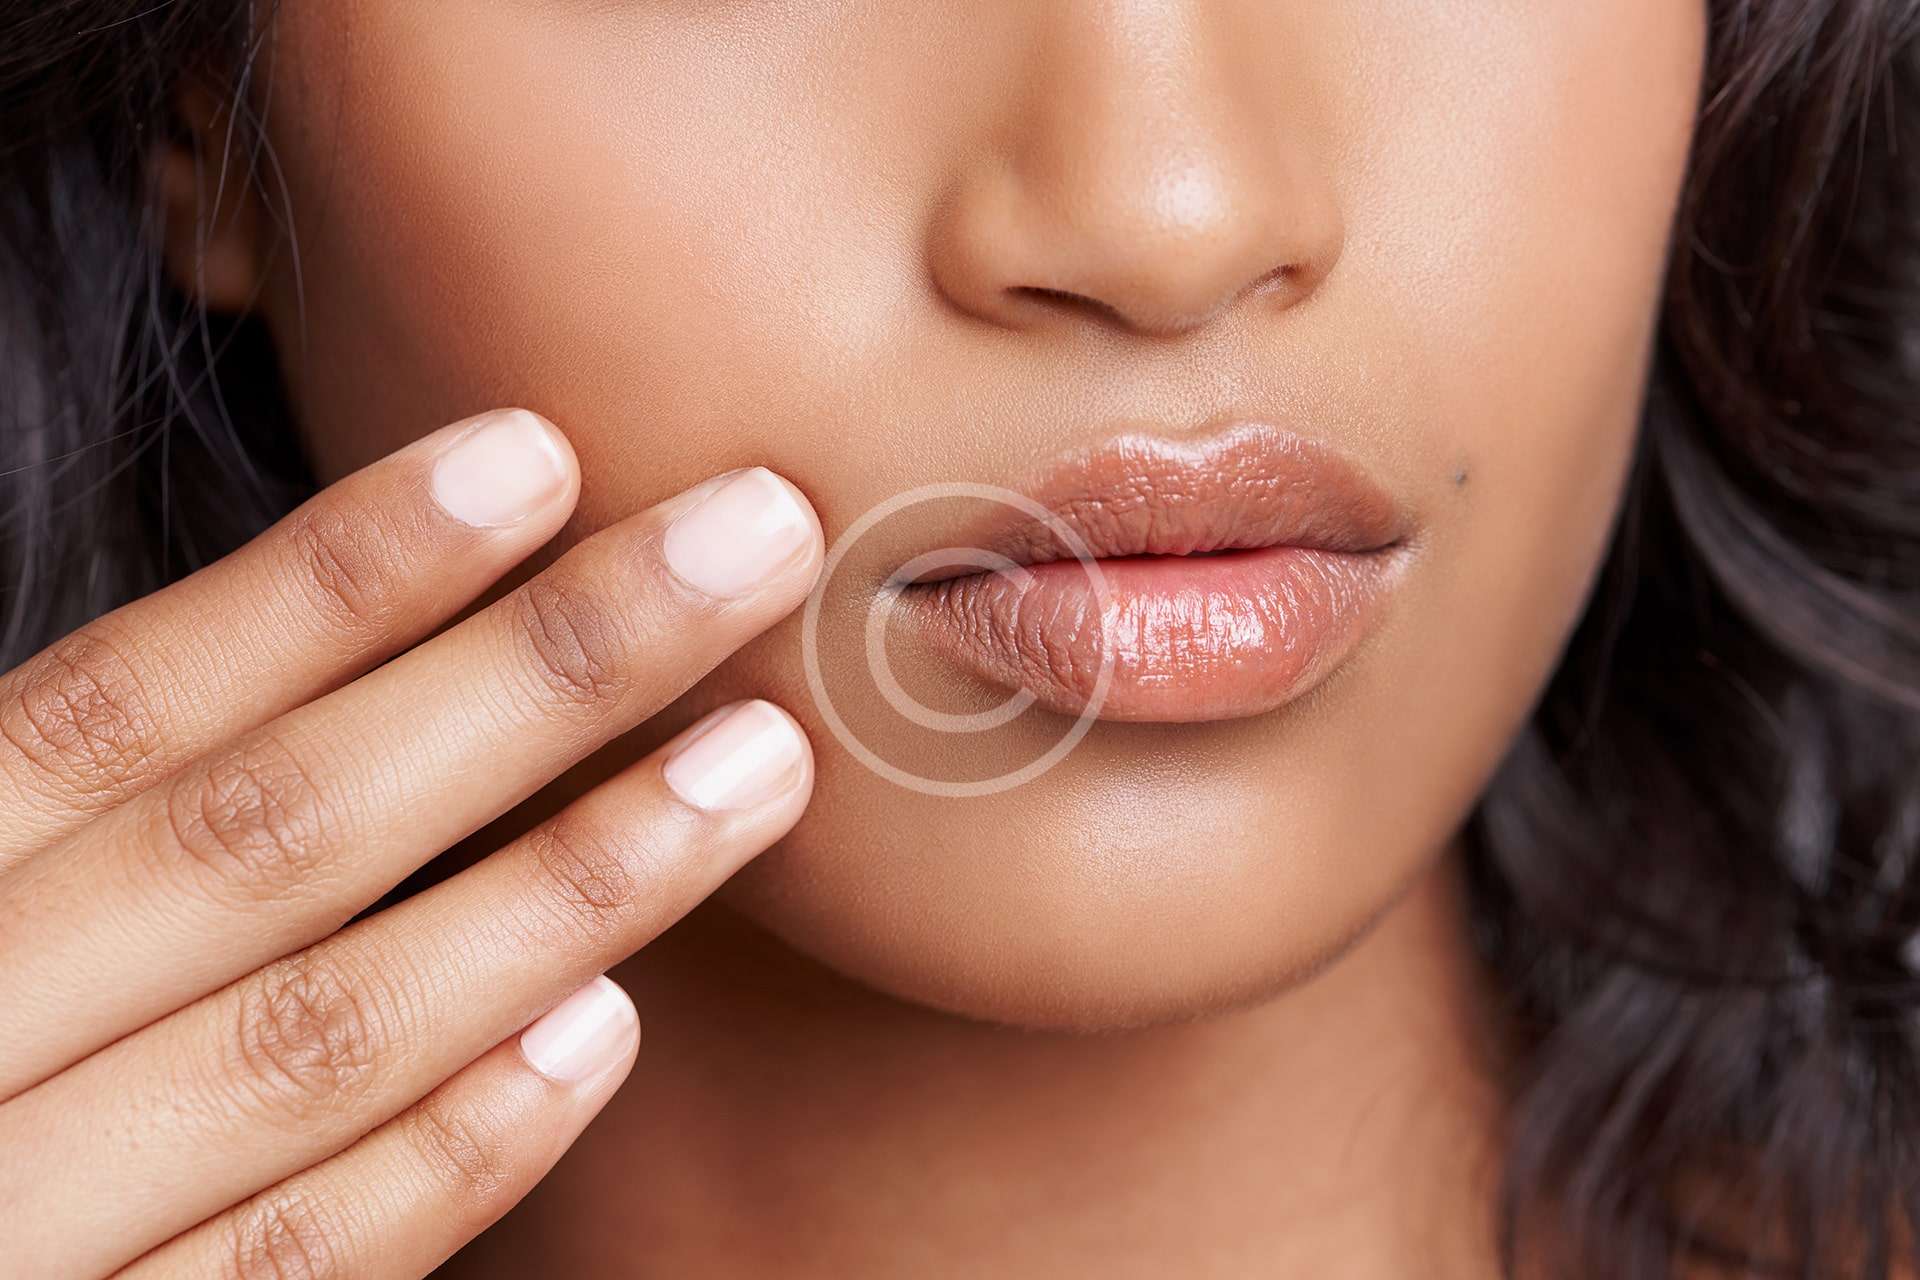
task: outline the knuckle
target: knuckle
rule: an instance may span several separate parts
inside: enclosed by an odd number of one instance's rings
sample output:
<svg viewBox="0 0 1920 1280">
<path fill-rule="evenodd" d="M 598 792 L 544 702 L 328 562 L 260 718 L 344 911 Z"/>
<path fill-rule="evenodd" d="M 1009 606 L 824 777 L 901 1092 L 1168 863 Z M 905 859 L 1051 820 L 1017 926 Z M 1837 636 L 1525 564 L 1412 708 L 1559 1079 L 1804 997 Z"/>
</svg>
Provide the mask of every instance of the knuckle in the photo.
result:
<svg viewBox="0 0 1920 1280">
<path fill-rule="evenodd" d="M 321 1280 L 345 1274 L 332 1241 L 334 1231 L 327 1211 L 312 1197 L 292 1188 L 272 1188 L 262 1192 L 237 1209 L 229 1220 L 228 1274 L 236 1280 Z"/>
<path fill-rule="evenodd" d="M 515 1185 L 515 1147 L 511 1140 L 512 1126 L 483 1104 L 451 1102 L 444 1094 L 431 1094 L 409 1113 L 405 1128 L 415 1151 L 434 1179 L 455 1203 L 471 1207 L 492 1204 Z"/>
<path fill-rule="evenodd" d="M 167 846 L 196 865 L 212 871 L 220 883 L 270 897 L 286 895 L 310 879 L 332 823 L 313 773 L 283 742 L 267 735 L 194 766 L 167 795 Z"/>
<path fill-rule="evenodd" d="M 0 731 L 43 788 L 49 783 L 66 801 L 94 809 L 121 798 L 127 789 L 161 753 L 159 723 L 139 668 L 127 657 L 129 650 L 98 622 L 55 643 L 25 670 L 17 694 L 0 713 Z"/>
<path fill-rule="evenodd" d="M 390 523 L 381 512 L 364 504 L 333 500 L 317 503 L 296 513 L 288 528 L 288 542 L 296 571 L 291 577 L 306 599 L 333 626 L 352 635 L 384 631 L 394 619 L 400 604 L 405 561 Z"/>
<path fill-rule="evenodd" d="M 569 705 L 601 707 L 618 698 L 629 684 L 625 657 L 629 647 L 622 619 L 589 592 L 557 578 L 545 577 L 534 580 L 515 595 L 515 634 L 527 662 L 545 695 Z"/>
<path fill-rule="evenodd" d="M 234 1056 L 240 1069 L 233 1074 L 270 1112 L 300 1123 L 323 1109 L 351 1103 L 370 1083 L 381 1048 L 391 1040 L 392 1010 L 379 988 L 358 979 L 334 962 L 316 952 L 290 957 L 267 966 L 241 987 L 237 1007 Z"/>
<path fill-rule="evenodd" d="M 640 838 L 588 827 L 564 814 L 530 832 L 527 836 L 541 902 L 571 931 L 596 937 L 635 912 L 647 894 L 641 886 L 655 883 L 659 878 L 650 872 L 659 859 Z"/>
</svg>

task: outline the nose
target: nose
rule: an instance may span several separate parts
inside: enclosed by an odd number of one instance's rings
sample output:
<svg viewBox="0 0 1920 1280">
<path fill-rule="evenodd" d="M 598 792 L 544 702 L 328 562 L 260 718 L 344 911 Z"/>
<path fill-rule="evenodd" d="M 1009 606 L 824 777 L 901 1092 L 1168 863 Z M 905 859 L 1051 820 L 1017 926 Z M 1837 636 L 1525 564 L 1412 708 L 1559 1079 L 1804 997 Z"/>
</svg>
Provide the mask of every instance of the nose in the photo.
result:
<svg viewBox="0 0 1920 1280">
<path fill-rule="evenodd" d="M 1157 0 L 1067 0 L 1032 9 L 1038 28 L 1013 78 L 1018 85 L 993 120 L 992 144 L 972 148 L 945 190 L 930 229 L 929 266 L 938 288 L 959 310 L 1015 331 L 1093 321 L 1141 334 L 1176 335 L 1206 325 L 1240 304 L 1285 309 L 1310 296 L 1337 262 L 1343 237 L 1341 209 L 1298 86 L 1287 83 L 1285 50 L 1239 48 L 1224 22 L 1206 22 L 1206 6 Z"/>
</svg>

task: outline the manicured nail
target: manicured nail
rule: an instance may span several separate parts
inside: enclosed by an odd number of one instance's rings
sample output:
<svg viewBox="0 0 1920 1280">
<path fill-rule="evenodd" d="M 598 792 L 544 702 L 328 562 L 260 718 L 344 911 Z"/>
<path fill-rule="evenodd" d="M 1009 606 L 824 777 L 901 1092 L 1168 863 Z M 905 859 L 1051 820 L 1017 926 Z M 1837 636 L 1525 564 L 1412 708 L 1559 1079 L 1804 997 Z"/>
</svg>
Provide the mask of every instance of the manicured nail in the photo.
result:
<svg viewBox="0 0 1920 1280">
<path fill-rule="evenodd" d="M 686 802 L 703 810 L 743 809 L 757 806 L 780 795 L 791 783 L 793 770 L 804 757 L 805 745 L 791 721 L 772 704 L 757 699 L 740 705 L 682 744 L 662 769 L 668 786 Z"/>
<path fill-rule="evenodd" d="M 811 526 L 806 514 L 783 482 L 763 466 L 741 472 L 679 517 L 665 534 L 664 554 L 675 574 L 710 597 L 729 598 L 746 594 L 774 576 L 810 540 Z"/>
<path fill-rule="evenodd" d="M 523 410 L 511 410 L 485 416 L 465 429 L 435 462 L 431 479 L 432 497 L 453 517 L 472 526 L 499 527 L 514 524 L 544 507 L 564 490 L 567 472 L 562 453 L 552 428 L 536 415 Z"/>
<path fill-rule="evenodd" d="M 621 988 L 603 975 L 581 988 L 526 1029 L 520 1039 L 521 1052 L 534 1069 L 551 1079 L 577 1083 L 592 1078 L 623 1060 L 638 1034 L 638 1019 L 630 999 Z"/>
</svg>

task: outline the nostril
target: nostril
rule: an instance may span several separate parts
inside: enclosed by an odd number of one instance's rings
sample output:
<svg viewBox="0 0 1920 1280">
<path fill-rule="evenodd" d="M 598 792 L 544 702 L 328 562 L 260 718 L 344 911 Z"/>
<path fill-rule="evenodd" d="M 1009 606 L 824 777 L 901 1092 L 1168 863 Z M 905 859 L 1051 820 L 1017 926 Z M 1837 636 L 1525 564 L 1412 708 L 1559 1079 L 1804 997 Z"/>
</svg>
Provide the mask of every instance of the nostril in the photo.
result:
<svg viewBox="0 0 1920 1280">
<path fill-rule="evenodd" d="M 1249 288 L 1250 294 L 1261 294 L 1292 283 L 1296 280 L 1301 270 L 1296 264 L 1285 263 L 1274 268 L 1255 280 Z"/>
<path fill-rule="evenodd" d="M 1186 264 L 1156 273 L 1146 269 L 1115 274 L 1084 291 L 1034 284 L 1006 285 L 999 290 L 999 298 L 1015 300 L 1015 305 L 1030 303 L 1066 315 L 1092 319 L 1123 332 L 1168 336 L 1184 334 L 1213 323 L 1219 316 L 1253 299 L 1273 300 L 1275 305 L 1291 306 L 1313 292 L 1326 265 L 1306 254 L 1285 257 L 1230 293 L 1208 287 L 1197 266 Z"/>
<path fill-rule="evenodd" d="M 1224 301 L 1202 312 L 1187 312 L 1141 308 L 1129 310 L 1094 296 L 1041 286 L 1013 286 L 1006 290 L 1008 295 L 1084 314 L 1123 331 L 1165 335 L 1179 334 L 1205 325 L 1231 305 L 1231 301 Z"/>
<path fill-rule="evenodd" d="M 1126 317 L 1118 308 L 1097 298 L 1063 289 L 1040 286 L 1013 286 L 1008 291 L 1011 295 L 1065 308 L 1090 311 L 1102 318 L 1117 324 L 1126 324 Z"/>
</svg>

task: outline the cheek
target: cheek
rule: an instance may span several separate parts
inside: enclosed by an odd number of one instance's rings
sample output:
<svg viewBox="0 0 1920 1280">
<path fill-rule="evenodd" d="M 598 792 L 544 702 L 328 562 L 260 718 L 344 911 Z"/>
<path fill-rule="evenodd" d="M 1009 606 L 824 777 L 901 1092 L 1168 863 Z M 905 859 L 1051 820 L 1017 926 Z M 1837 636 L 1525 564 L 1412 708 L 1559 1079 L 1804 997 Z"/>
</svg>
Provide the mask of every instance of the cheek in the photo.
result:
<svg viewBox="0 0 1920 1280">
<path fill-rule="evenodd" d="M 1582 612 L 1607 547 L 1637 438 L 1674 212 L 1690 144 L 1706 29 L 1701 12 L 1675 0 L 1620 0 L 1600 5 L 1476 5 L 1471 42 L 1437 27 L 1394 44 L 1409 56 L 1371 67 L 1376 94 L 1357 111 L 1347 170 L 1354 189 L 1344 292 L 1337 303 L 1368 337 L 1354 345 L 1349 376 L 1399 409 L 1410 445 L 1435 478 L 1426 558 L 1376 654 L 1373 678 L 1350 681 L 1338 705 L 1342 730 L 1326 735 L 1327 810 L 1347 816 L 1328 826 L 1322 901 L 1361 910 L 1379 884 L 1357 890 L 1337 873 L 1340 849 L 1396 850 L 1394 868 L 1369 870 L 1383 884 L 1464 819 L 1542 690 Z"/>
<path fill-rule="evenodd" d="M 1674 213 L 1690 146 L 1706 32 L 1703 6 L 1672 0 L 1613 0 L 1595 5 L 1474 5 L 1469 41 L 1437 24 L 1429 38 L 1455 55 L 1443 60 L 1398 40 L 1408 58 L 1374 68 L 1379 92 L 1361 111 L 1348 171 L 1359 189 L 1397 193 L 1392 200 L 1356 200 L 1350 258 L 1354 281 L 1384 282 L 1365 322 L 1381 339 L 1365 345 L 1369 376 L 1393 401 L 1410 407 L 1418 434 L 1445 445 L 1427 459 L 1447 480 L 1431 521 L 1436 537 L 1420 609 L 1445 620 L 1447 641 L 1428 652 L 1429 675 L 1472 674 L 1466 689 L 1506 688 L 1516 715 L 1539 689 L 1583 604 L 1604 552 L 1637 436 Z"/>
<path fill-rule="evenodd" d="M 1371 372 L 1399 404 L 1431 407 L 1436 417 L 1416 430 L 1453 451 L 1428 459 L 1465 473 L 1443 526 L 1450 535 L 1495 538 L 1511 562 L 1501 576 L 1578 585 L 1578 569 L 1594 560 L 1638 417 L 1673 214 L 1690 143 L 1706 28 L 1700 6 L 1669 0 L 1611 0 L 1596 5 L 1473 5 L 1471 41 L 1436 26 L 1430 39 L 1452 57 L 1416 51 L 1420 41 L 1396 41 L 1409 56 L 1370 68 L 1379 91 L 1359 110 L 1348 170 L 1358 191 L 1393 194 L 1354 202 L 1350 280 L 1380 283 L 1367 321 L 1381 337 L 1363 349 L 1382 364 Z M 1494 570 L 1502 555 L 1460 557 Z"/>
<path fill-rule="evenodd" d="M 775 433 L 778 405 L 756 402 L 757 388 L 788 388 L 817 371 L 822 332 L 793 337 L 804 317 L 855 313 L 812 298 L 826 256 L 849 253 L 842 182 L 781 129 L 802 130 L 791 108 L 804 67 L 760 60 L 748 74 L 734 34 L 635 6 L 631 19 L 589 7 L 507 0 L 457 0 L 429 5 L 381 0 L 287 0 L 274 113 L 305 258 L 325 268 L 305 275 L 299 304 L 291 271 L 276 275 L 276 330 L 307 329 L 287 374 L 323 475 L 341 475 L 442 422 L 500 403 L 530 404 L 566 427 L 582 459 L 586 490 L 575 528 L 594 528 L 686 486 L 751 450 L 755 409 Z"/>
</svg>

